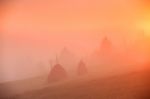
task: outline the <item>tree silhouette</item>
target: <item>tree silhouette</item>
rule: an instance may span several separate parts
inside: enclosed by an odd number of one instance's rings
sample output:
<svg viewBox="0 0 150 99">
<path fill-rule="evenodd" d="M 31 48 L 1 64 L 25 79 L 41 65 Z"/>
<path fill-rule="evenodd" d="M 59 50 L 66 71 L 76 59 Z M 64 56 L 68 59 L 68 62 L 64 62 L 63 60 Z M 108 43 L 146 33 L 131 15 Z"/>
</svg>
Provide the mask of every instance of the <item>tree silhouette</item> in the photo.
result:
<svg viewBox="0 0 150 99">
<path fill-rule="evenodd" d="M 48 78 L 48 82 L 55 82 L 65 80 L 68 76 L 66 70 L 59 64 L 57 64 L 53 66 L 49 74 Z"/>
<path fill-rule="evenodd" d="M 85 63 L 81 60 L 78 65 L 77 72 L 78 76 L 80 76 L 84 75 L 88 73 L 87 68 Z"/>
</svg>

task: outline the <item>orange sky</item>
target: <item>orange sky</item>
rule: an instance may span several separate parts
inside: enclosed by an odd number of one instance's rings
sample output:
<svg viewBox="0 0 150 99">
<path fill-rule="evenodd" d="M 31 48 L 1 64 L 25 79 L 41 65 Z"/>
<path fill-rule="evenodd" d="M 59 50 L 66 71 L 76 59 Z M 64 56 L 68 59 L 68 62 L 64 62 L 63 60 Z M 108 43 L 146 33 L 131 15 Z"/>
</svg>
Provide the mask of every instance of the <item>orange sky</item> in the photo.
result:
<svg viewBox="0 0 150 99">
<path fill-rule="evenodd" d="M 4 22 L 4 32 L 3 30 L 5 45 L 5 63 L 3 64 L 7 65 L 5 69 L 7 72 L 11 71 L 10 67 L 15 71 L 15 65 L 20 63 L 16 63 L 22 60 L 22 57 L 33 58 L 36 62 L 45 60 L 46 61 L 57 54 L 58 54 L 61 49 L 65 46 L 69 47 L 69 49 L 79 56 L 84 57 L 94 51 L 100 44 L 101 39 L 104 35 L 108 35 L 113 42 L 119 49 L 124 49 L 125 43 L 127 42 L 130 44 L 136 37 L 135 29 L 144 29 L 149 32 L 149 25 L 150 21 L 149 16 L 149 7 L 150 3 L 149 0 L 18 0 L 14 1 L 9 4 L 4 12 L 7 11 Z M 15 76 L 14 72 L 12 72 L 7 76 L 11 75 Z"/>
<path fill-rule="evenodd" d="M 7 34 L 11 36 L 11 39 L 19 37 L 21 40 L 31 38 L 31 43 L 37 43 L 36 38 L 40 41 L 38 42 L 48 43 L 40 40 L 39 39 L 49 39 L 48 41 L 52 43 L 53 42 L 57 46 L 56 42 L 57 43 L 61 43 L 62 46 L 69 45 L 64 43 L 67 42 L 77 42 L 79 41 L 85 45 L 85 43 L 95 43 L 95 44 L 89 45 L 91 46 L 85 49 L 90 49 L 93 45 L 95 46 L 97 41 L 99 44 L 100 40 L 104 33 L 100 33 L 101 29 L 108 30 L 107 28 L 111 28 L 113 30 L 114 28 L 118 29 L 122 28 L 123 29 L 131 29 L 134 27 L 137 13 L 136 6 L 131 0 L 68 0 L 62 0 L 64 1 L 58 0 L 53 1 L 51 0 L 33 0 L 27 1 L 21 0 L 13 3 L 10 10 L 8 11 L 8 15 L 6 18 L 5 30 L 7 31 Z M 115 35 L 113 34 L 108 34 L 111 35 Z M 121 35 L 119 34 L 114 34 L 117 35 Z M 125 34 L 120 34 L 123 35 Z"/>
<path fill-rule="evenodd" d="M 48 29 L 51 31 L 61 31 L 61 33 L 63 29 L 65 31 L 72 30 L 97 29 L 102 28 L 106 26 L 109 26 L 108 23 L 112 26 L 121 24 L 126 23 L 125 25 L 132 23 L 133 19 L 134 17 L 135 19 L 135 12 L 134 14 L 135 9 L 134 5 L 130 2 L 126 0 L 98 0 L 79 0 L 73 1 L 75 0 L 67 1 L 50 1 L 44 0 L 46 1 L 41 1 L 39 0 L 35 2 L 35 0 L 31 0 L 29 1 L 21 1 L 16 3 L 16 6 L 14 3 L 14 8 L 11 9 L 12 16 L 11 16 L 9 21 L 9 25 L 13 28 L 31 28 L 32 26 L 32 29 L 37 27 L 41 28 Z M 12 23 L 10 23 L 11 19 Z M 15 25 L 14 23 L 13 21 L 15 21 Z"/>
<path fill-rule="evenodd" d="M 8 7 L 8 17 L 6 17 L 6 30 L 11 31 L 21 31 L 21 32 L 25 30 L 32 31 L 45 31 L 49 32 L 49 34 L 52 32 L 57 32 L 65 34 L 66 32 L 85 31 L 99 30 L 102 28 L 121 28 L 119 27 L 127 28 L 131 27 L 130 28 L 134 27 L 139 20 L 143 20 L 147 15 L 148 17 L 148 8 L 149 1 L 147 0 L 94 0 L 70 0 L 72 1 L 62 0 L 64 1 L 58 0 L 53 1 L 49 0 L 33 0 L 27 1 L 22 0 L 12 3 L 11 7 L 12 8 Z M 91 33 L 90 36 L 94 36 L 96 34 Z M 30 34 L 34 36 L 36 35 L 32 34 Z M 145 13 L 141 15 L 141 13 Z"/>
</svg>

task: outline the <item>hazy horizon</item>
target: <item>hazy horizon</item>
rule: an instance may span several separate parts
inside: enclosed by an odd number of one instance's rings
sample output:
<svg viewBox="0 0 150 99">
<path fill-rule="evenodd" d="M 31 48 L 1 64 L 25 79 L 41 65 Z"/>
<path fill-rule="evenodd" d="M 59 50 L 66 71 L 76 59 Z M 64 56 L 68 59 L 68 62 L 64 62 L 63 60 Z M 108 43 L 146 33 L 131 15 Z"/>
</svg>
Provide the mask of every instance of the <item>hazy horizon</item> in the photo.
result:
<svg viewBox="0 0 150 99">
<path fill-rule="evenodd" d="M 139 47 L 144 44 L 150 45 L 148 39 L 150 35 L 150 31 L 148 26 L 149 22 L 148 13 L 150 8 L 145 5 L 146 1 L 143 2 L 143 3 L 138 0 L 90 0 L 60 1 L 44 0 L 46 1 L 36 0 L 38 1 L 32 0 L 28 1 L 22 0 L 19 1 L 12 1 L 5 9 L 2 13 L 6 10 L 5 15 L 2 20 L 2 31 L 3 45 L 1 46 L 3 51 L 1 71 L 2 71 L 2 76 L 0 82 L 6 81 L 10 81 L 27 78 L 32 76 L 36 76 L 44 71 L 48 72 L 50 68 L 49 60 L 54 60 L 57 55 L 59 56 L 64 47 L 66 47 L 76 56 L 78 60 L 82 59 L 87 60 L 86 58 L 90 57 L 94 52 L 100 49 L 101 43 L 105 36 L 109 38 L 113 45 L 113 50 L 115 50 L 126 58 L 125 54 L 128 53 L 137 61 L 138 60 L 137 56 L 144 58 L 149 56 L 149 52 L 143 48 Z M 38 66 L 41 62 L 44 66 L 43 70 Z M 116 67 L 118 71 L 124 67 Z M 68 68 L 68 65 L 63 67 Z M 127 60 L 122 58 L 122 60 Z M 145 33 L 143 36 L 143 32 Z"/>
</svg>

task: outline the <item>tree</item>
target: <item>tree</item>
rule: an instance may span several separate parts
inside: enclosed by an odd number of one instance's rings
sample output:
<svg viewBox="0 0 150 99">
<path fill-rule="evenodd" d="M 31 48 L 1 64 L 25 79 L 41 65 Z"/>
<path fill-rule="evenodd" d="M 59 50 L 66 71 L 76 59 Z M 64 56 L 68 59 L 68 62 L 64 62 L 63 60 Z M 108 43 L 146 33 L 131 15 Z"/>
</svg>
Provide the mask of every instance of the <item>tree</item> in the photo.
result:
<svg viewBox="0 0 150 99">
<path fill-rule="evenodd" d="M 49 74 L 48 78 L 48 82 L 55 82 L 65 80 L 68 76 L 66 71 L 60 64 L 56 64 L 55 66 L 54 64 L 54 68 L 53 66 Z"/>
<path fill-rule="evenodd" d="M 86 64 L 81 60 L 78 65 L 77 72 L 78 76 L 80 76 L 84 75 L 88 73 L 86 66 Z"/>
</svg>

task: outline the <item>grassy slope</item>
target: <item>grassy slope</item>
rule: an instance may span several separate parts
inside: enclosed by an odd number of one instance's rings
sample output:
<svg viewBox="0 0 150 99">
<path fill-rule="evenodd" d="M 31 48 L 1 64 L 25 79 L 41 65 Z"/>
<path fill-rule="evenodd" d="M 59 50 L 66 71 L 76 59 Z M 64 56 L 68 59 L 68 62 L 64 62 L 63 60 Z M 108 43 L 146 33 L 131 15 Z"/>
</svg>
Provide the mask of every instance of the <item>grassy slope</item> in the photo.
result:
<svg viewBox="0 0 150 99">
<path fill-rule="evenodd" d="M 145 90 L 146 82 L 144 82 L 146 78 L 142 78 L 145 77 L 145 72 L 140 72 L 142 73 L 134 73 L 126 75 L 112 77 L 108 78 L 104 78 L 88 80 L 82 80 L 82 78 L 73 81 L 65 82 L 64 83 L 53 86 L 48 86 L 44 88 L 34 91 L 29 92 L 15 96 L 16 97 L 10 97 L 13 99 L 150 99 L 150 98 L 140 98 L 143 94 L 142 90 Z"/>
<path fill-rule="evenodd" d="M 46 77 L 45 74 L 44 76 L 31 78 L 30 79 L 20 80 L 12 82 L 1 83 L 0 86 L 0 99 L 5 98 L 3 97 L 8 97 L 12 96 L 16 94 L 20 94 L 24 92 L 33 90 L 39 88 L 39 87 L 44 85 L 46 81 L 45 82 Z"/>
</svg>

